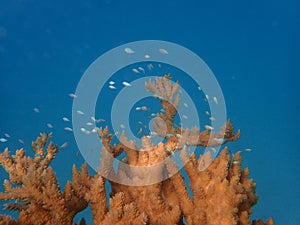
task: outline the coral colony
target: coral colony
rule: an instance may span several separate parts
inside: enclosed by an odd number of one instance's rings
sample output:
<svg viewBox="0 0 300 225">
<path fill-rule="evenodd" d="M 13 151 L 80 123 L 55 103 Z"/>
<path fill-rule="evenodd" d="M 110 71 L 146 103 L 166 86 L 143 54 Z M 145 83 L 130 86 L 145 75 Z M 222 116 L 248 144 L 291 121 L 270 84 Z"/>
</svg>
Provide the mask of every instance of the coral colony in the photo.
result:
<svg viewBox="0 0 300 225">
<path fill-rule="evenodd" d="M 171 225 L 175 224 L 202 225 L 216 224 L 221 225 L 249 225 L 274 224 L 272 218 L 268 219 L 265 224 L 262 220 L 251 221 L 250 216 L 252 212 L 251 207 L 257 203 L 258 197 L 255 193 L 255 184 L 252 179 L 248 178 L 249 172 L 248 168 L 242 169 L 240 151 L 231 157 L 226 147 L 222 150 L 217 158 L 213 161 L 209 151 L 197 158 L 194 153 L 189 154 L 187 150 L 188 146 L 198 146 L 209 147 L 218 146 L 230 141 L 234 141 L 239 138 L 240 131 L 234 132 L 232 124 L 229 120 L 218 132 L 214 132 L 208 127 L 201 133 L 198 128 L 188 129 L 173 126 L 180 100 L 176 95 L 179 86 L 178 82 L 172 84 L 167 75 L 146 83 L 147 90 L 156 96 L 160 96 L 160 102 L 164 110 L 156 116 L 153 128 L 158 135 L 164 138 L 164 142 L 154 145 L 148 136 L 142 137 L 142 148 L 138 149 L 134 142 L 126 138 L 124 132 L 121 136 L 119 145 L 111 144 L 113 136 L 107 127 L 98 131 L 103 147 L 102 155 L 98 172 L 93 176 L 88 174 L 87 164 L 83 164 L 79 171 L 74 165 L 72 169 L 72 180 L 61 190 L 54 172 L 49 165 L 60 148 L 50 142 L 51 134 L 41 134 L 31 146 L 35 153 L 34 158 L 28 157 L 23 149 L 18 150 L 12 157 L 7 149 L 0 154 L 0 163 L 9 175 L 9 180 L 4 181 L 5 192 L 0 194 L 0 200 L 10 202 L 5 205 L 5 209 L 19 212 L 17 222 L 7 215 L 0 215 L 0 224 L 22 225 L 43 224 L 55 225 L 76 224 L 73 220 L 75 215 L 89 206 L 92 212 L 93 220 L 93 225 L 137 224 L 154 224 Z M 142 183 L 151 176 L 158 178 L 171 174 L 167 179 L 148 185 L 126 185 L 110 181 L 112 189 L 108 207 L 105 185 L 105 179 L 99 171 L 104 172 L 121 180 L 134 180 L 135 184 Z M 154 165 L 163 162 L 161 166 L 157 168 L 155 174 L 150 174 L 146 169 L 132 175 L 128 170 L 120 168 L 116 171 L 112 169 L 112 162 L 107 155 L 115 157 L 124 152 L 127 156 L 124 164 L 137 168 Z M 177 165 L 171 158 L 174 153 L 179 153 L 182 161 L 186 162 L 184 168 L 190 181 L 191 196 L 189 195 L 185 180 L 178 170 Z M 210 165 L 205 169 L 200 168 L 204 165 Z M 86 224 L 83 218 L 79 224 Z"/>
</svg>

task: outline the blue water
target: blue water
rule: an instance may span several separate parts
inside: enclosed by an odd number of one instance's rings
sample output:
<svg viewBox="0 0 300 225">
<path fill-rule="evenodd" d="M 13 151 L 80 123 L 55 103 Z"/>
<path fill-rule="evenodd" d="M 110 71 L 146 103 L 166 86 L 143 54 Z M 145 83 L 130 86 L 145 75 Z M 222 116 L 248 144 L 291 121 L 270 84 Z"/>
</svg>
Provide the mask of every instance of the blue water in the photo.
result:
<svg viewBox="0 0 300 225">
<path fill-rule="evenodd" d="M 10 0 L 12 1 L 0 1 L 0 88 L 1 92 L 0 133 L 2 138 L 6 132 L 11 136 L 6 143 L 0 143 L 1 152 L 6 146 L 13 150 L 23 147 L 29 150 L 31 141 L 41 132 L 53 132 L 53 141 L 60 145 L 68 140 L 70 146 L 61 150 L 51 165 L 55 170 L 62 188 L 71 175 L 71 169 L 73 164 L 79 167 L 84 161 L 78 150 L 73 134 L 64 130 L 66 122 L 62 121 L 63 115 L 71 118 L 72 102 L 68 94 L 74 92 L 83 73 L 96 58 L 113 48 L 128 42 L 153 39 L 173 42 L 189 48 L 203 59 L 214 73 L 222 89 L 226 101 L 227 113 L 236 128 L 240 128 L 243 132 L 239 141 L 230 144 L 230 148 L 234 151 L 251 147 L 252 153 L 244 154 L 243 166 L 250 168 L 251 176 L 257 184 L 258 204 L 253 208 L 254 212 L 252 217 L 265 219 L 272 216 L 277 224 L 296 224 L 300 219 L 299 203 L 300 199 L 299 187 L 300 183 L 299 170 L 300 151 L 298 137 L 300 107 L 297 90 L 299 81 L 300 23 L 300 3 L 296 1 L 208 1 L 148 1 L 88 1 L 35 1 Z M 76 217 L 77 223 L 83 215 L 91 224 L 91 215 L 89 211 L 85 211 Z M 1 168 L 0 173 L 1 183 L 8 176 Z M 48 129 L 46 123 L 51 123 L 54 128 Z M 39 108 L 40 113 L 32 112 L 35 107 Z M 114 98 L 106 98 L 108 105 Z M 26 143 L 22 144 L 17 139 L 22 139 Z M 104 112 L 110 111 L 105 107 Z"/>
</svg>

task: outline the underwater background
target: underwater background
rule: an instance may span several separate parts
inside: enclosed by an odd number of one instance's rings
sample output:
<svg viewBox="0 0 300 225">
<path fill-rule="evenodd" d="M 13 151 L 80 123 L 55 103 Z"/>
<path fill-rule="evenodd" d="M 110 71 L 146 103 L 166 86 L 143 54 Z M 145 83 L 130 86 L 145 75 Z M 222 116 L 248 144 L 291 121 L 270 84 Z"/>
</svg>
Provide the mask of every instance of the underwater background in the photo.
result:
<svg viewBox="0 0 300 225">
<path fill-rule="evenodd" d="M 7 140 L 0 143 L 1 152 L 8 146 L 11 152 L 19 148 L 24 148 L 32 155 L 30 144 L 42 132 L 53 132 L 52 142 L 61 145 L 68 141 L 68 146 L 62 148 L 51 164 L 62 188 L 71 177 L 73 163 L 78 167 L 84 162 L 72 133 L 63 129 L 72 126 L 71 122 L 62 121 L 64 116 L 71 120 L 72 108 L 72 98 L 68 95 L 74 92 L 83 73 L 94 60 L 111 49 L 128 42 L 143 40 L 162 40 L 176 43 L 189 49 L 201 57 L 214 73 L 222 89 L 226 103 L 227 113 L 236 129 L 241 129 L 241 136 L 239 140 L 228 145 L 233 152 L 249 148 L 253 151 L 243 155 L 243 167 L 250 167 L 250 176 L 257 184 L 256 192 L 259 196 L 258 204 L 253 208 L 252 218 L 265 220 L 272 216 L 276 224 L 298 224 L 300 220 L 299 202 L 300 170 L 299 124 L 300 106 L 298 89 L 300 72 L 299 65 L 300 53 L 300 2 L 295 0 L 283 1 L 158 1 L 130 1 L 100 0 L 74 1 L 0 0 L 0 85 L 1 99 L 0 122 L 0 137 Z M 107 120 L 103 125 L 109 125 L 110 104 L 115 98 L 106 87 L 107 93 L 103 104 L 99 104 L 96 111 Z M 136 75 L 127 69 L 115 75 L 114 81 L 133 80 Z M 173 68 L 153 70 L 151 75 L 163 75 L 169 72 L 175 80 L 180 72 Z M 75 217 L 77 224 L 83 216 L 91 225 L 91 211 L 85 210 Z M 7 173 L 0 167 L 0 191 L 3 191 L 2 181 L 8 178 Z M 0 213 L 18 217 L 15 213 L 4 211 L 2 202 Z M 196 98 L 199 94 L 196 89 L 190 88 L 190 95 Z"/>
</svg>

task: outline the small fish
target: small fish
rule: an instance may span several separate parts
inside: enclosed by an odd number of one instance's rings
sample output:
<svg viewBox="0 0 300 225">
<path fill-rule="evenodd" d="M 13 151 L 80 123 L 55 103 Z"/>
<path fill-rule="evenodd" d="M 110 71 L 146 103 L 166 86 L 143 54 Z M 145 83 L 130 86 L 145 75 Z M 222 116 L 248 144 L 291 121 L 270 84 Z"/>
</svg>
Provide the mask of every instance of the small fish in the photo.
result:
<svg viewBox="0 0 300 225">
<path fill-rule="evenodd" d="M 124 163 L 128 163 L 128 158 L 129 157 L 125 156 L 120 160 Z"/>
<path fill-rule="evenodd" d="M 205 114 L 209 116 L 210 114 L 208 111 L 204 112 L 207 113 Z"/>
<path fill-rule="evenodd" d="M 214 95 L 213 100 L 215 104 L 218 104 L 218 101 L 216 97 Z"/>
<path fill-rule="evenodd" d="M 167 55 L 168 53 L 168 51 L 164 49 L 159 49 L 159 52 L 164 55 Z"/>
<path fill-rule="evenodd" d="M 105 120 L 103 119 L 97 119 L 93 116 L 90 117 L 93 122 L 96 123 L 105 122 Z"/>
<path fill-rule="evenodd" d="M 217 119 L 214 117 L 210 117 L 209 120 L 214 121 Z"/>
<path fill-rule="evenodd" d="M 110 86 L 111 85 L 114 85 L 116 83 L 113 81 L 109 81 Z"/>
<path fill-rule="evenodd" d="M 182 103 L 185 105 L 183 106 L 187 108 L 188 106 L 188 104 L 186 103 Z"/>
<path fill-rule="evenodd" d="M 125 81 L 123 81 L 122 84 L 127 87 L 130 87 L 131 85 L 131 84 Z"/>
<path fill-rule="evenodd" d="M 138 70 L 134 68 L 134 69 L 131 70 L 135 73 L 138 74 L 140 73 L 139 70 Z"/>
<path fill-rule="evenodd" d="M 116 88 L 115 86 L 111 85 L 109 85 L 109 88 L 113 90 L 117 89 Z"/>
<path fill-rule="evenodd" d="M 124 124 L 120 124 L 120 128 L 123 129 L 125 129 L 125 125 Z"/>
<path fill-rule="evenodd" d="M 89 126 L 93 126 L 95 124 L 91 122 L 87 122 L 86 125 Z"/>
<path fill-rule="evenodd" d="M 152 136 L 158 136 L 158 133 L 153 131 L 151 131 L 150 134 Z"/>
<path fill-rule="evenodd" d="M 214 138 L 214 142 L 215 141 L 219 144 L 223 144 L 225 140 L 223 139 L 225 138 Z"/>
<path fill-rule="evenodd" d="M 149 59 L 150 57 L 151 56 L 147 54 L 143 57 L 146 59 Z"/>
<path fill-rule="evenodd" d="M 18 139 L 19 143 L 24 144 L 25 143 L 22 139 Z"/>
<path fill-rule="evenodd" d="M 150 117 L 151 116 L 152 117 L 156 117 L 158 115 L 155 113 L 151 113 Z"/>
<path fill-rule="evenodd" d="M 65 122 L 69 122 L 70 121 L 67 117 L 63 117 L 62 120 Z"/>
<path fill-rule="evenodd" d="M 97 127 L 94 128 L 90 131 L 93 133 L 98 133 L 96 132 L 100 129 L 98 128 L 97 130 Z"/>
<path fill-rule="evenodd" d="M 211 149 L 214 154 L 218 153 L 217 152 L 216 148 L 212 147 Z"/>
<path fill-rule="evenodd" d="M 161 64 L 158 64 L 158 67 L 161 68 L 162 67 Z"/>
<path fill-rule="evenodd" d="M 7 133 L 5 133 L 4 136 L 8 138 L 10 138 L 10 135 Z"/>
<path fill-rule="evenodd" d="M 234 161 L 236 160 L 232 161 L 232 164 L 236 165 L 240 165 L 242 163 L 239 161 Z"/>
<path fill-rule="evenodd" d="M 89 131 L 84 128 L 80 128 L 81 131 L 86 134 L 90 134 L 90 131 Z"/>
<path fill-rule="evenodd" d="M 32 110 L 36 113 L 40 113 L 40 112 L 39 108 L 35 108 Z"/>
<path fill-rule="evenodd" d="M 74 98 L 72 99 L 79 97 L 75 94 L 71 93 L 69 95 L 70 98 Z"/>
<path fill-rule="evenodd" d="M 77 114 L 82 115 L 84 115 L 84 112 L 83 112 L 79 110 L 78 109 Z"/>
<path fill-rule="evenodd" d="M 206 93 L 205 96 L 206 100 L 209 100 L 209 97 Z"/>
<path fill-rule="evenodd" d="M 131 49 L 132 48 L 126 47 L 124 50 L 125 53 L 128 54 L 132 54 L 136 52 Z"/>
<path fill-rule="evenodd" d="M 53 125 L 51 123 L 47 123 L 47 127 L 51 129 L 52 127 L 53 129 Z"/>
<path fill-rule="evenodd" d="M 201 90 L 203 89 L 199 86 L 197 87 L 200 92 Z"/>
<path fill-rule="evenodd" d="M 141 109 L 143 111 L 147 111 L 149 109 L 145 106 L 142 106 Z"/>
<path fill-rule="evenodd" d="M 204 128 L 208 130 L 212 130 L 215 129 L 211 126 L 207 125 L 203 126 L 206 127 Z"/>
<path fill-rule="evenodd" d="M 248 148 L 244 150 L 246 151 L 244 152 L 252 152 L 252 149 Z"/>
<path fill-rule="evenodd" d="M 156 98 L 162 99 L 164 98 L 156 94 L 154 94 L 153 97 Z"/>
<path fill-rule="evenodd" d="M 167 148 L 165 150 L 173 155 L 174 155 L 174 153 L 171 149 Z"/>
<path fill-rule="evenodd" d="M 144 124 L 140 121 L 138 121 L 138 124 L 142 125 Z"/>
<path fill-rule="evenodd" d="M 65 127 L 64 130 L 67 131 L 71 131 L 72 133 L 73 129 L 69 127 Z"/>
<path fill-rule="evenodd" d="M 141 110 L 141 107 L 136 107 L 137 112 L 138 111 Z"/>
<path fill-rule="evenodd" d="M 8 140 L 4 138 L 0 138 L 0 142 L 4 143 L 8 141 Z"/>
<path fill-rule="evenodd" d="M 138 132 L 138 134 L 141 134 L 143 130 L 141 127 Z"/>
<path fill-rule="evenodd" d="M 177 134 L 175 135 L 179 138 L 182 138 L 182 135 L 181 134 Z"/>
<path fill-rule="evenodd" d="M 166 134 L 167 137 L 172 137 L 174 135 L 172 134 Z"/>
<path fill-rule="evenodd" d="M 145 74 L 145 70 L 141 67 L 139 67 L 137 68 Z"/>
<path fill-rule="evenodd" d="M 88 131 L 84 128 L 81 128 L 79 129 L 83 132 L 84 132 Z"/>
<path fill-rule="evenodd" d="M 64 142 L 60 147 L 61 148 L 66 148 L 68 146 L 68 142 Z"/>
<path fill-rule="evenodd" d="M 149 70 L 151 70 L 155 67 L 151 64 L 148 64 L 147 66 Z"/>
<path fill-rule="evenodd" d="M 161 113 L 165 113 L 165 109 L 161 109 L 160 111 Z"/>
<path fill-rule="evenodd" d="M 188 116 L 187 115 L 183 115 L 182 118 L 184 119 L 188 119 Z"/>
</svg>

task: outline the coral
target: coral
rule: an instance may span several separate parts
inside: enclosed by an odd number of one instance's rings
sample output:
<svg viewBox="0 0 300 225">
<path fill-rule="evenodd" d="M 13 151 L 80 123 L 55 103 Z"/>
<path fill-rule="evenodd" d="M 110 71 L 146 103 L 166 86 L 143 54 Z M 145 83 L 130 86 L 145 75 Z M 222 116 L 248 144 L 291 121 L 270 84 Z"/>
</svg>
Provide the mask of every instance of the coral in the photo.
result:
<svg viewBox="0 0 300 225">
<path fill-rule="evenodd" d="M 43 133 L 32 143 L 32 147 L 35 152 L 34 158 L 27 157 L 23 149 L 17 150 L 15 155 L 11 157 L 7 148 L 0 156 L 0 162 L 4 168 L 9 173 L 10 181 L 5 179 L 4 183 L 5 193 L 0 193 L 0 200 L 9 200 L 14 199 L 15 203 L 7 204 L 5 208 L 11 210 L 16 210 L 20 212 L 17 224 L 73 224 L 73 217 L 80 211 L 87 207 L 87 202 L 79 195 L 73 191 L 72 186 L 84 185 L 85 180 L 81 174 L 86 174 L 87 166 L 84 165 L 80 175 L 73 172 L 73 178 L 75 181 L 75 185 L 71 182 L 66 185 L 64 192 L 61 192 L 55 175 L 49 164 L 59 149 L 51 141 L 46 149 L 47 142 L 51 135 L 47 135 Z"/>
<path fill-rule="evenodd" d="M 111 144 L 113 135 L 109 131 L 108 127 L 100 128 L 99 133 L 103 148 L 100 166 L 94 176 L 89 175 L 87 164 L 83 164 L 79 171 L 74 165 L 72 172 L 72 180 L 67 183 L 62 191 L 59 186 L 55 174 L 50 166 L 59 148 L 51 142 L 47 145 L 51 136 L 43 133 L 31 144 L 36 156 L 32 158 L 27 156 L 22 148 L 16 152 L 12 157 L 7 149 L 0 154 L 0 162 L 9 175 L 9 180 L 4 181 L 5 192 L 0 194 L 0 200 L 15 200 L 14 204 L 9 202 L 4 208 L 20 212 L 17 222 L 8 216 L 0 215 L 0 224 L 74 224 L 73 217 L 88 206 L 92 209 L 93 225 L 108 224 L 185 224 L 209 225 L 214 224 L 223 225 L 250 225 L 251 207 L 257 203 L 258 197 L 255 193 L 255 184 L 253 180 L 248 178 L 249 174 L 248 168 L 242 169 L 240 151 L 231 157 L 226 146 L 215 160 L 209 151 L 197 158 L 194 153 L 190 154 L 187 149 L 191 146 L 203 146 L 207 147 L 219 146 L 227 142 L 237 140 L 240 135 L 239 129 L 235 134 L 230 119 L 226 122 L 219 132 L 213 132 L 208 129 L 201 132 L 195 127 L 191 129 L 175 128 L 173 124 L 180 101 L 179 95 L 176 96 L 179 86 L 179 82 L 171 83 L 170 74 L 145 83 L 147 90 L 153 93 L 160 101 L 164 111 L 156 116 L 152 129 L 166 141 L 155 145 L 148 136 L 142 137 L 142 147 L 138 148 L 132 140 L 128 140 L 124 132 L 121 136 L 119 145 Z M 178 170 L 177 165 L 170 156 L 179 153 L 190 182 L 191 195 L 189 194 L 185 179 Z M 109 180 L 112 188 L 108 207 L 104 174 L 122 182 L 122 184 Z M 117 170 L 112 169 L 113 159 L 124 151 L 126 155 L 125 163 L 120 163 Z M 260 220 L 251 221 L 253 225 L 265 224 L 270 225 L 275 224 L 271 218 L 265 223 Z M 85 220 L 81 219 L 80 225 L 85 224 Z M 148 167 L 154 168 L 150 173 Z M 124 185 L 130 183 L 134 185 Z"/>
</svg>

